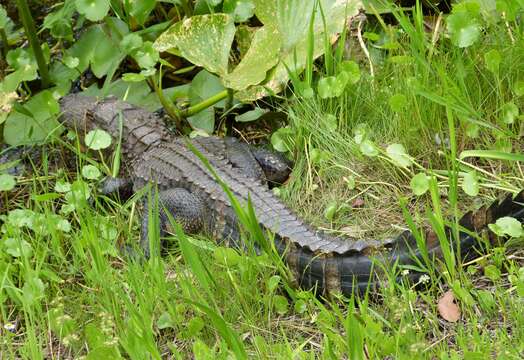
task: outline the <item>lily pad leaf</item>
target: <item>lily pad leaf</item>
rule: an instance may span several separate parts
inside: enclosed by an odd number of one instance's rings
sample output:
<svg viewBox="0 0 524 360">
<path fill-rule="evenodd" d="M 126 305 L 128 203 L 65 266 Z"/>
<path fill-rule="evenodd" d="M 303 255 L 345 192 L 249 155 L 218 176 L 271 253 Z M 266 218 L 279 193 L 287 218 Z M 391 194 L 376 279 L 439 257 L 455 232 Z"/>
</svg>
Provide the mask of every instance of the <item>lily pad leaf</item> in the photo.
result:
<svg viewBox="0 0 524 360">
<path fill-rule="evenodd" d="M 461 12 L 456 12 L 448 16 L 447 21 L 448 29 L 450 33 L 453 44 L 461 48 L 469 47 L 479 39 L 481 32 L 481 28 L 476 18 L 471 16 L 470 12 L 466 11 L 459 11 Z"/>
<path fill-rule="evenodd" d="M 210 72 L 221 75 L 225 75 L 228 71 L 228 62 L 230 49 L 234 38 L 235 30 L 234 21 L 232 17 L 227 14 L 210 14 L 206 15 L 198 15 L 179 22 L 175 24 L 158 37 L 153 46 L 158 51 L 166 51 L 175 48 L 179 51 L 181 55 L 195 65 L 201 66 Z"/>
<path fill-rule="evenodd" d="M 15 177 L 9 174 L 0 174 L 0 191 L 9 191 L 13 189 L 15 187 L 16 183 Z"/>
<path fill-rule="evenodd" d="M 106 148 L 110 146 L 112 140 L 110 134 L 105 131 L 101 129 L 96 129 L 88 132 L 85 137 L 85 143 L 88 148 L 95 150 L 101 150 Z"/>
<path fill-rule="evenodd" d="M 488 224 L 489 229 L 499 236 L 503 236 L 507 235 L 511 237 L 524 237 L 524 230 L 522 224 L 516 219 L 512 217 L 503 217 L 498 219 L 494 224 Z"/>
<path fill-rule="evenodd" d="M 360 144 L 360 149 L 363 154 L 370 157 L 374 157 L 378 155 L 380 153 L 379 152 L 375 144 L 370 140 L 363 140 Z"/>
<path fill-rule="evenodd" d="M 462 188 L 466 194 L 470 195 L 471 196 L 477 196 L 479 192 L 479 184 L 478 177 L 475 171 L 470 171 L 465 174 L 463 179 Z"/>
<path fill-rule="evenodd" d="M 266 77 L 267 71 L 275 66 L 278 61 L 278 55 L 280 50 L 281 40 L 279 32 L 273 28 L 265 26 L 256 31 L 248 51 L 235 69 L 231 73 L 224 76 L 223 81 L 226 87 L 236 90 L 244 90 L 249 86 L 261 83 Z"/>
<path fill-rule="evenodd" d="M 75 3 L 77 9 L 79 13 L 85 16 L 88 20 L 96 22 L 103 19 L 106 15 L 109 9 L 110 5 L 108 0 L 76 0 Z"/>
<path fill-rule="evenodd" d="M 428 191 L 429 189 L 429 177 L 424 173 L 417 173 L 411 180 L 410 185 L 412 190 L 414 194 L 418 196 L 422 195 Z"/>
<path fill-rule="evenodd" d="M 501 109 L 501 120 L 506 124 L 513 124 L 515 120 L 519 114 L 519 110 L 516 104 L 512 102 L 507 102 L 509 103 L 504 104 Z"/>
<path fill-rule="evenodd" d="M 405 149 L 403 145 L 401 144 L 391 144 L 386 148 L 386 152 L 387 154 L 391 159 L 396 164 L 401 167 L 407 167 L 412 164 L 410 163 L 412 162 L 411 157 L 407 154 Z"/>
</svg>

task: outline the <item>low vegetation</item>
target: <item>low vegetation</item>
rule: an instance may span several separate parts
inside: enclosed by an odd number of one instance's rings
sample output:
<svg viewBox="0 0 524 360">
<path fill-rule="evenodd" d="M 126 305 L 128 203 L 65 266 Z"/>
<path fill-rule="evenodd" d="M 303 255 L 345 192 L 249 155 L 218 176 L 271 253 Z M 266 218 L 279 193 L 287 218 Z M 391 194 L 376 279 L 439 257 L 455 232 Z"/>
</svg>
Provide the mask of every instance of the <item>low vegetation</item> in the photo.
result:
<svg viewBox="0 0 524 360">
<path fill-rule="evenodd" d="M 294 161 L 293 173 L 286 184 L 273 190 L 298 213 L 320 228 L 351 238 L 386 238 L 407 229 L 410 223 L 423 227 L 454 223 L 465 212 L 523 190 L 524 44 L 523 1 L 457 1 L 445 15 L 427 1 L 400 5 L 364 0 L 365 11 L 357 15 L 361 3 L 354 1 L 222 1 L 129 2 L 98 0 L 32 4 L 33 20 L 19 0 L 16 7 L 0 7 L 1 75 L 0 90 L 4 141 L 10 145 L 45 143 L 38 151 L 28 150 L 22 175 L 5 172 L 13 163 L 2 161 L 0 183 L 2 214 L 0 257 L 0 358 L 136 358 L 279 358 L 372 359 L 376 358 L 517 359 L 524 357 L 524 229 L 518 219 L 505 217 L 489 227 L 502 238 L 472 261 L 448 256 L 425 270 L 416 283 L 407 281 L 407 275 L 418 268 L 386 268 L 384 288 L 359 297 L 318 297 L 311 291 L 296 288 L 278 256 L 271 249 L 261 254 L 221 247 L 202 236 L 190 237 L 175 229 L 167 255 L 140 262 L 129 260 L 119 249 L 139 239 L 140 193 L 125 202 L 97 191 L 101 177 L 118 173 L 119 159 L 104 133 L 93 134 L 88 149 L 58 125 L 58 98 L 73 90 L 99 96 L 112 94 L 155 111 L 163 107 L 175 130 L 190 136 L 234 134 L 252 142 L 265 142 Z M 247 243 L 264 240 L 249 209 L 238 208 Z M 30 32 L 34 20 L 39 33 Z M 455 251 L 450 238 L 449 254 Z"/>
</svg>

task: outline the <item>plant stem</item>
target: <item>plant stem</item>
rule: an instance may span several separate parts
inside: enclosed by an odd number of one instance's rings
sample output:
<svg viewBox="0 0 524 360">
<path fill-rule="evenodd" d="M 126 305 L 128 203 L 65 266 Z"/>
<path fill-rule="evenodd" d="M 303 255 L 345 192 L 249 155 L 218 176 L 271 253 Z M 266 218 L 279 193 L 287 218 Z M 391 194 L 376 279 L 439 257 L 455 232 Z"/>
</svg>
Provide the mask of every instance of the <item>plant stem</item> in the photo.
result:
<svg viewBox="0 0 524 360">
<path fill-rule="evenodd" d="M 233 89 L 227 89 L 227 98 L 224 109 L 224 113 L 227 113 L 232 107 L 233 103 L 233 99 L 234 93 Z"/>
<path fill-rule="evenodd" d="M 36 59 L 38 66 L 41 79 L 41 84 L 42 88 L 46 88 L 50 85 L 50 80 L 47 65 L 45 61 L 41 47 L 37 37 L 36 28 L 29 8 L 26 0 L 16 0 L 18 9 L 25 31 L 27 37 Z"/>
<path fill-rule="evenodd" d="M 150 82 L 153 86 L 154 89 L 162 105 L 170 117 L 174 119 L 177 129 L 181 122 L 182 116 L 181 111 L 169 100 L 165 97 L 162 90 L 161 85 L 157 84 L 155 77 L 151 77 Z M 160 82 L 161 76 L 159 74 L 158 81 Z"/>
<path fill-rule="evenodd" d="M 182 117 L 188 117 L 193 115 L 213 105 L 228 96 L 228 90 L 224 90 L 220 92 L 207 99 L 206 99 L 199 103 L 186 109 L 181 112 Z"/>
<path fill-rule="evenodd" d="M 1 40 L 3 45 L 1 51 L 3 58 L 5 59 L 9 50 L 9 46 L 7 36 L 4 28 L 0 29 L 0 40 Z"/>
</svg>

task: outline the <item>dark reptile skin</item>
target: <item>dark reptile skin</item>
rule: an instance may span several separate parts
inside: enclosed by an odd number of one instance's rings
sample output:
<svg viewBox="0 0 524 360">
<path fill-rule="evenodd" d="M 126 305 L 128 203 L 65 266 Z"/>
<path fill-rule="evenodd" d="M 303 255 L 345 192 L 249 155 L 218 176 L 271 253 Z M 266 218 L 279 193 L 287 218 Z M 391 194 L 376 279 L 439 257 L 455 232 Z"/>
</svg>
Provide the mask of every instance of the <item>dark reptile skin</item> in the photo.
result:
<svg viewBox="0 0 524 360">
<path fill-rule="evenodd" d="M 275 235 L 275 245 L 303 288 L 316 288 L 319 294 L 324 294 L 341 292 L 346 295 L 364 291 L 368 287 L 375 287 L 383 281 L 381 266 L 389 266 L 397 261 L 401 264 L 413 264 L 413 255 L 420 257 L 414 238 L 408 231 L 393 239 L 381 240 L 353 240 L 333 237 L 316 230 L 301 220 L 267 189 L 267 181 L 281 180 L 282 174 L 273 175 L 274 167 L 267 167 L 263 160 L 270 158 L 267 153 L 259 154 L 237 140 L 230 138 L 209 137 L 192 140 L 193 145 L 207 158 L 218 174 L 240 201 L 245 203 L 249 195 L 261 227 L 272 231 Z M 221 242 L 234 247 L 242 247 L 238 220 L 225 193 L 204 165 L 186 145 L 187 139 L 175 137 L 169 133 L 158 117 L 149 112 L 113 98 L 100 101 L 74 93 L 62 99 L 62 119 L 67 126 L 75 128 L 81 132 L 95 128 L 102 128 L 117 137 L 120 113 L 123 119 L 123 163 L 131 165 L 127 169 L 136 191 L 150 183 L 158 185 L 158 199 L 188 233 L 205 232 Z M 461 219 L 461 225 L 467 230 L 479 233 L 486 232 L 487 225 L 502 216 L 524 217 L 524 191 L 514 199 L 507 198 L 503 201 L 467 214 Z M 436 234 L 430 231 L 425 233 L 427 249 L 430 257 L 441 258 L 442 254 Z M 477 240 L 465 232 L 460 232 L 461 251 L 463 255 L 471 254 Z M 147 212 L 143 219 L 142 244 L 144 251 L 148 255 Z M 160 225 L 165 225 L 167 216 L 161 213 Z M 447 236 L 451 239 L 451 230 L 445 229 Z M 288 164 L 276 167 L 289 168 Z"/>
</svg>

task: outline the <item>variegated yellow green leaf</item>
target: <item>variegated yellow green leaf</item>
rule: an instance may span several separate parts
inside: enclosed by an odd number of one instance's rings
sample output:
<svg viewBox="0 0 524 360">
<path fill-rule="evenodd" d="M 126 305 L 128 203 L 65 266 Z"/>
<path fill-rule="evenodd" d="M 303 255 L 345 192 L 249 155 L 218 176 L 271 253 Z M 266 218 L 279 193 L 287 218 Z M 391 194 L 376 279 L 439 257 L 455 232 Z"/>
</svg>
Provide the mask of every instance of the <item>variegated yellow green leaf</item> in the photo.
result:
<svg viewBox="0 0 524 360">
<path fill-rule="evenodd" d="M 210 72 L 218 74 L 222 76 L 228 73 L 228 59 L 235 32 L 235 28 L 233 18 L 227 14 L 209 14 L 195 16 L 179 22 L 175 24 L 158 37 L 154 44 L 154 48 L 159 51 L 167 51 L 176 48 L 182 56 L 194 64 L 203 67 Z"/>
<path fill-rule="evenodd" d="M 250 47 L 244 57 L 235 69 L 230 73 L 224 76 L 222 80 L 226 87 L 236 90 L 245 90 L 248 86 L 258 84 L 265 79 L 267 71 L 276 65 L 278 61 L 278 55 L 280 51 L 281 40 L 279 32 L 272 27 L 264 26 L 258 30 L 255 34 Z"/>
</svg>

